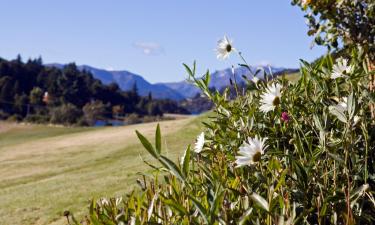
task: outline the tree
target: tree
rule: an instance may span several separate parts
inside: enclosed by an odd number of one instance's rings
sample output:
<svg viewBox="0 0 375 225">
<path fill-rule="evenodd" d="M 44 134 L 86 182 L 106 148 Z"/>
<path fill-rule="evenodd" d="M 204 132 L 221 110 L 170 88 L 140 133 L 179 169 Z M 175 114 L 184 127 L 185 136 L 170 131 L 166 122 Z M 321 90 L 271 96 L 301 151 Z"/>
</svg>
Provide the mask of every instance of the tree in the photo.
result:
<svg viewBox="0 0 375 225">
<path fill-rule="evenodd" d="M 70 125 L 77 123 L 81 118 L 82 116 L 82 111 L 72 104 L 68 103 L 69 104 L 64 104 L 58 107 L 51 109 L 50 114 L 50 122 L 52 123 Z"/>
<path fill-rule="evenodd" d="M 162 116 L 163 114 L 163 113 L 160 108 L 158 103 L 156 102 L 149 102 L 147 105 L 147 111 L 148 115 L 157 116 Z"/>
<path fill-rule="evenodd" d="M 22 58 L 20 54 L 17 54 L 16 62 L 20 64 L 22 63 Z"/>
<path fill-rule="evenodd" d="M 87 103 L 83 108 L 84 118 L 87 123 L 93 126 L 98 119 L 102 119 L 105 115 L 106 110 L 106 106 L 100 101 L 92 101 L 94 102 Z"/>
<path fill-rule="evenodd" d="M 108 85 L 108 89 L 113 92 L 116 92 L 120 90 L 120 88 L 118 84 L 114 82 L 113 82 Z"/>
<path fill-rule="evenodd" d="M 7 76 L 0 78 L 0 100 L 1 108 L 6 112 L 11 113 L 12 111 L 12 105 L 14 93 L 13 89 L 13 85 L 12 78 L 8 76 Z"/>
<path fill-rule="evenodd" d="M 370 72 L 375 70 L 375 0 L 292 0 L 292 4 L 298 4 L 307 14 L 305 15 L 309 29 L 308 34 L 315 37 L 315 43 L 319 45 L 324 45 L 330 48 L 339 49 L 347 55 L 354 49 L 359 50 L 359 61 L 365 61 Z M 375 73 L 369 76 L 368 85 L 370 92 L 375 92 Z M 375 118 L 375 105 L 370 103 L 372 118 Z"/>
<path fill-rule="evenodd" d="M 375 2 L 372 0 L 314 0 L 293 0 L 292 3 L 300 6 L 306 13 L 307 23 L 309 27 L 308 35 L 315 36 L 315 43 L 319 45 L 324 45 L 335 49 L 340 47 L 340 43 L 342 43 L 344 49 L 351 49 L 360 47 L 366 57 L 373 62 L 375 58 Z"/>
<path fill-rule="evenodd" d="M 30 98 L 30 103 L 34 105 L 41 105 L 42 103 L 43 97 L 43 93 L 42 89 L 38 87 L 34 87 L 30 93 L 29 100 Z"/>
<path fill-rule="evenodd" d="M 15 96 L 14 103 L 14 108 L 15 112 L 24 117 L 27 113 L 27 108 L 28 98 L 26 94 L 22 93 L 21 95 L 16 94 Z"/>
</svg>

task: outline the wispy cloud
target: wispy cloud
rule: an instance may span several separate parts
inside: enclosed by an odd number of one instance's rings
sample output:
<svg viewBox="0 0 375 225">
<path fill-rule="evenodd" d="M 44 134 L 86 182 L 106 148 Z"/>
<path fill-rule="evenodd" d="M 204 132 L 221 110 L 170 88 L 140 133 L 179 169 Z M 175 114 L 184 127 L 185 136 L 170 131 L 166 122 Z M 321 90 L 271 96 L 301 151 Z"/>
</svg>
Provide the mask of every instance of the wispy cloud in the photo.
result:
<svg viewBox="0 0 375 225">
<path fill-rule="evenodd" d="M 136 42 L 132 45 L 136 48 L 142 50 L 143 54 L 148 55 L 159 55 L 163 53 L 164 51 L 162 47 L 160 44 L 153 42 Z"/>
<path fill-rule="evenodd" d="M 256 64 L 256 65 L 261 66 L 269 66 L 273 65 L 272 62 L 271 62 L 268 60 L 262 60 L 257 63 Z"/>
</svg>

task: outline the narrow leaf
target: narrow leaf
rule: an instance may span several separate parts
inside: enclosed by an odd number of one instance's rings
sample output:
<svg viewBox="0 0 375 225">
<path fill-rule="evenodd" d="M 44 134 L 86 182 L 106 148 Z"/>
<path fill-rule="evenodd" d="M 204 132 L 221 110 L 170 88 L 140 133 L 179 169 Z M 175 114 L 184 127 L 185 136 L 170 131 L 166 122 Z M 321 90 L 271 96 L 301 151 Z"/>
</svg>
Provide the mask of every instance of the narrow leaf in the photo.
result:
<svg viewBox="0 0 375 225">
<path fill-rule="evenodd" d="M 155 147 L 158 154 L 162 153 L 161 152 L 161 135 L 160 126 L 158 123 L 155 136 Z"/>
<path fill-rule="evenodd" d="M 173 162 L 169 159 L 164 156 L 160 156 L 159 159 L 159 160 L 166 168 L 167 169 L 174 175 L 183 182 L 185 182 L 184 177 L 179 169 L 174 162 Z"/>
<path fill-rule="evenodd" d="M 185 152 L 183 159 L 183 172 L 185 176 L 187 176 L 189 171 L 190 159 L 190 153 L 191 149 L 190 145 L 189 145 Z"/>
<path fill-rule="evenodd" d="M 190 67 L 185 64 L 182 65 L 186 68 L 185 69 L 189 75 L 189 76 L 194 77 L 194 75 L 190 68 L 188 68 Z"/>
<path fill-rule="evenodd" d="M 355 113 L 356 107 L 356 102 L 353 92 L 349 95 L 347 102 L 348 110 L 349 118 L 352 119 Z"/>
<path fill-rule="evenodd" d="M 140 133 L 136 130 L 136 133 L 139 139 L 144 147 L 154 158 L 158 158 L 158 154 L 157 153 L 154 149 L 151 143 Z"/>
<path fill-rule="evenodd" d="M 100 225 L 100 223 L 97 217 L 96 212 L 94 209 L 96 207 L 96 203 L 94 199 L 93 199 L 90 205 L 90 210 L 89 208 L 90 215 L 90 219 L 93 224 L 94 225 Z"/>
<path fill-rule="evenodd" d="M 188 213 L 186 209 L 183 206 L 176 202 L 172 199 L 163 199 L 163 201 L 164 203 L 180 213 L 182 215 L 186 215 Z"/>
<path fill-rule="evenodd" d="M 267 201 L 261 196 L 254 192 L 253 193 L 250 197 L 252 198 L 253 202 L 254 201 L 265 210 L 268 211 L 269 211 L 269 205 Z"/>
<path fill-rule="evenodd" d="M 151 202 L 147 211 L 147 220 L 150 221 L 152 214 L 154 206 L 154 204 L 156 200 L 158 197 L 158 193 L 155 193 L 155 194 Z"/>
<path fill-rule="evenodd" d="M 195 206 L 198 210 L 199 212 L 202 216 L 206 224 L 208 224 L 207 214 L 206 210 L 201 203 L 192 196 L 189 195 L 189 197 L 192 201 Z"/>
<path fill-rule="evenodd" d="M 245 220 L 249 217 L 253 210 L 253 208 L 249 208 L 241 217 L 240 216 L 239 223 L 237 224 L 242 225 L 247 221 Z"/>
<path fill-rule="evenodd" d="M 330 106 L 329 109 L 330 113 L 336 116 L 341 122 L 346 123 L 347 121 L 347 119 L 344 113 L 339 107 L 335 106 Z"/>
</svg>

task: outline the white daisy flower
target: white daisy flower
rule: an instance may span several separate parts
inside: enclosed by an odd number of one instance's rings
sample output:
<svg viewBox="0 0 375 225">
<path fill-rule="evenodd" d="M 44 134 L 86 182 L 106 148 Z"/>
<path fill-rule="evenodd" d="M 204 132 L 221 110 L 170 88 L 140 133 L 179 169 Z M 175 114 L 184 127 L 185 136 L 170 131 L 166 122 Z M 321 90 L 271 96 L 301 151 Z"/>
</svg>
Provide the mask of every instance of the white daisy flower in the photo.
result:
<svg viewBox="0 0 375 225">
<path fill-rule="evenodd" d="M 261 102 L 260 110 L 265 113 L 266 113 L 275 109 L 276 106 L 280 104 L 281 98 L 281 93 L 280 88 L 281 90 L 281 85 L 277 84 L 270 86 L 266 89 L 266 92 L 261 95 L 261 97 L 260 104 Z"/>
<path fill-rule="evenodd" d="M 197 140 L 194 147 L 194 151 L 197 153 L 200 153 L 202 151 L 204 144 L 205 139 L 204 138 L 204 132 L 202 132 L 197 138 Z"/>
<path fill-rule="evenodd" d="M 339 58 L 336 63 L 333 67 L 333 71 L 331 75 L 331 79 L 336 79 L 340 77 L 348 77 L 348 75 L 352 73 L 354 69 L 354 67 L 350 65 L 348 65 L 348 61 L 347 59 Z"/>
<path fill-rule="evenodd" d="M 228 39 L 227 36 L 224 36 L 224 38 L 219 40 L 217 46 L 216 50 L 217 54 L 217 58 L 223 60 L 227 59 L 232 51 L 235 51 L 235 49 L 232 44 L 233 43 L 232 40 Z"/>
<path fill-rule="evenodd" d="M 264 154 L 264 150 L 268 147 L 264 144 L 267 139 L 268 138 L 262 138 L 256 137 L 254 138 L 248 138 L 248 139 L 247 143 L 246 140 L 239 149 L 239 156 L 236 156 L 236 162 L 237 166 L 235 167 L 241 167 L 247 165 L 251 165 L 255 163 L 260 161 L 262 153 L 263 154 Z"/>
</svg>

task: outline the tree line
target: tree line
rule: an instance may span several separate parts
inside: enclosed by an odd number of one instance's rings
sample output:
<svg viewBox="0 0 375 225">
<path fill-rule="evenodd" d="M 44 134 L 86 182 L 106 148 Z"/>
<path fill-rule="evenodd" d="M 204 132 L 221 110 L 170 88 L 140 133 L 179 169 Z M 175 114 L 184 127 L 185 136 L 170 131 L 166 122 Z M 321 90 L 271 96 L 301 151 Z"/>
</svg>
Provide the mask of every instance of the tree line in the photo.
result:
<svg viewBox="0 0 375 225">
<path fill-rule="evenodd" d="M 128 91 L 121 90 L 117 84 L 113 83 L 106 85 L 96 78 L 88 71 L 78 69 L 75 63 L 68 64 L 62 68 L 50 67 L 44 65 L 41 57 L 23 62 L 19 54 L 15 60 L 7 60 L 0 58 L 0 119 L 24 120 L 34 122 L 48 122 L 62 124 L 70 124 L 91 125 L 98 119 L 111 119 L 122 118 L 128 115 L 149 116 L 161 116 L 165 113 L 188 113 L 188 111 L 180 106 L 175 102 L 171 100 L 161 100 L 153 99 L 151 93 L 144 97 L 139 95 L 136 83 L 134 84 L 132 89 Z"/>
</svg>

